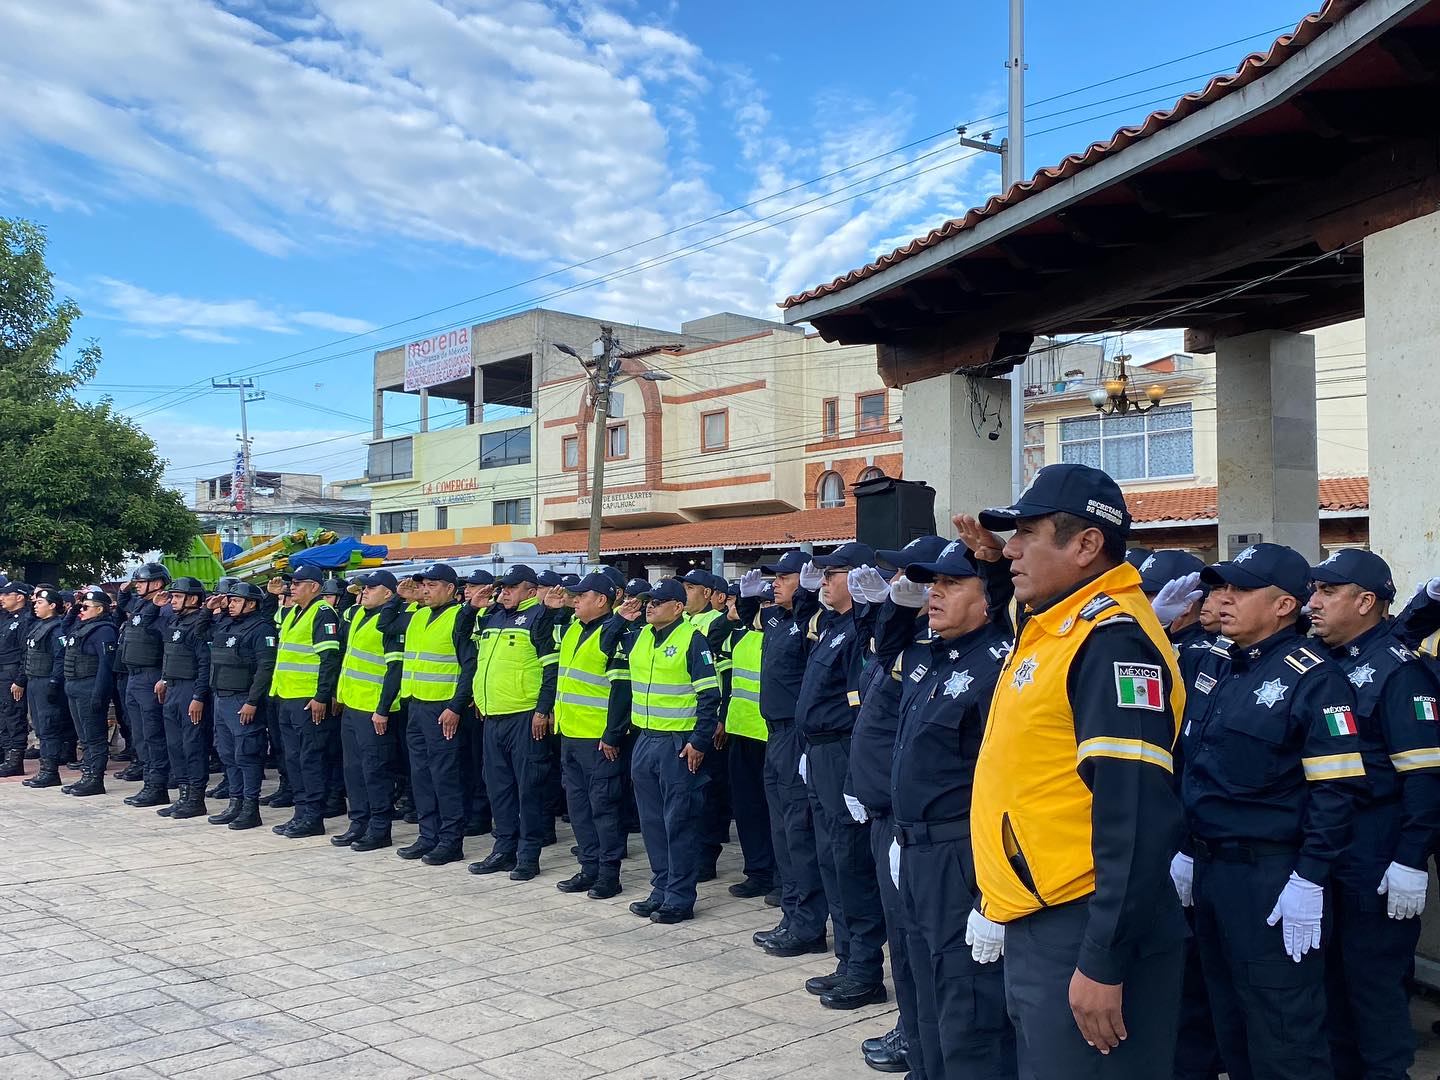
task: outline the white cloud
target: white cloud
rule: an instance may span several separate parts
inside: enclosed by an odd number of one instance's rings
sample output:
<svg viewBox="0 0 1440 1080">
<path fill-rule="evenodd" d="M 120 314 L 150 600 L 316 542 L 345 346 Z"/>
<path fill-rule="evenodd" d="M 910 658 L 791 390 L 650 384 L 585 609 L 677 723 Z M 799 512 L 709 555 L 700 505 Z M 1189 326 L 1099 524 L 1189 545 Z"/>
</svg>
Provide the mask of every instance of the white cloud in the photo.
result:
<svg viewBox="0 0 1440 1080">
<path fill-rule="evenodd" d="M 68 290 L 99 305 L 89 312 L 94 317 L 124 322 L 132 334 L 160 339 L 172 333 L 190 340 L 214 343 L 237 343 L 233 332 L 252 331 L 282 334 L 297 334 L 302 326 L 346 333 L 363 333 L 373 328 L 373 324 L 354 318 L 317 311 L 288 312 L 251 299 L 215 301 L 155 292 L 138 285 L 109 277 L 99 277 L 89 286 L 71 286 Z"/>
<path fill-rule="evenodd" d="M 253 441 L 252 460 L 255 469 L 322 474 L 328 480 L 364 475 L 366 460 L 365 442 L 369 433 L 358 433 L 346 428 L 250 428 Z M 230 473 L 238 443 L 238 408 L 233 427 L 199 424 L 177 412 L 159 413 L 138 422 L 144 431 L 156 442 L 160 456 L 168 460 L 164 482 L 191 497 L 196 481 Z"/>
</svg>

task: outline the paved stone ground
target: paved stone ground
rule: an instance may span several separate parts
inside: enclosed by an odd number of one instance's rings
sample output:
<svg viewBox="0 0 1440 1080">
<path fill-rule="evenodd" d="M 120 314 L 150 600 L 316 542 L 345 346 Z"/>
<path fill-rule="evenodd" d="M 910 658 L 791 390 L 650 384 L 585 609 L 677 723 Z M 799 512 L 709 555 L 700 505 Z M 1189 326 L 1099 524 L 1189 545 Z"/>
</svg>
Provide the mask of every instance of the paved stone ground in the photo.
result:
<svg viewBox="0 0 1440 1080">
<path fill-rule="evenodd" d="M 724 888 L 739 878 L 738 856 L 727 849 L 719 881 L 703 885 L 695 922 L 660 928 L 629 915 L 626 905 L 647 891 L 641 858 L 628 860 L 623 897 L 601 902 L 563 896 L 552 885 L 572 871 L 568 832 L 543 856 L 541 876 L 529 884 L 474 877 L 460 863 L 438 869 L 402 862 L 391 851 L 362 855 L 333 849 L 326 839 L 284 840 L 263 829 L 236 834 L 198 821 L 172 822 L 119 802 L 139 785 L 110 782 L 111 796 L 78 800 L 0 780 L 0 1079 L 83 1077 L 312 1080 L 451 1078 L 458 1080 L 652 1080 L 874 1077 L 858 1058 L 857 1042 L 892 1026 L 892 1007 L 833 1014 L 802 989 L 804 978 L 832 970 L 827 957 L 775 961 L 749 944 L 752 931 L 773 925 L 774 910 L 728 897 Z M 1440 1039 L 1428 1033 L 1440 1010 L 1417 998 L 1414 1015 L 1423 1043 L 1412 1077 L 1428 1080 L 1440 1071 Z M 489 852 L 489 838 L 469 840 L 472 858 Z M 397 822 L 396 841 L 408 842 L 417 830 Z"/>
</svg>

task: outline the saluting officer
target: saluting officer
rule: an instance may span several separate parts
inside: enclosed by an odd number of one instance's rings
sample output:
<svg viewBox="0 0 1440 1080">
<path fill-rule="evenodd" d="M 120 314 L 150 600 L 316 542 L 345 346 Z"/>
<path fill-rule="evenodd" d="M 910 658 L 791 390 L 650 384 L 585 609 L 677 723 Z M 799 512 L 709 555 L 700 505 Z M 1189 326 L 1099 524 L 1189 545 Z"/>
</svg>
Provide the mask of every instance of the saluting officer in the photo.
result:
<svg viewBox="0 0 1440 1080">
<path fill-rule="evenodd" d="M 0 589 L 0 748 L 5 755 L 0 767 L 0 777 L 20 776 L 25 774 L 24 761 L 28 730 L 23 684 L 19 681 L 24 663 L 29 627 L 33 618 L 30 608 L 31 587 L 23 582 L 7 581 Z"/>
<path fill-rule="evenodd" d="M 404 635 L 396 626 L 400 603 L 396 589 L 398 584 L 392 572 L 378 568 L 359 578 L 361 602 L 346 612 L 355 614 L 349 625 L 336 697 L 342 707 L 341 734 L 350 828 L 331 838 L 332 845 L 364 852 L 391 846 L 391 811 L 394 795 L 395 730 L 391 727 L 403 677 Z"/>
<path fill-rule="evenodd" d="M 342 736 L 338 719 L 342 710 L 338 700 L 331 700 L 332 715 L 338 721 L 326 740 L 326 766 L 324 818 L 331 818 L 347 814 L 346 797 L 347 785 L 343 759 Z M 343 580 L 334 576 L 326 578 L 322 584 L 321 596 L 339 616 L 341 646 L 344 651 L 349 627 L 354 617 L 354 604 Z"/>
<path fill-rule="evenodd" d="M 227 588 L 225 623 L 212 637 L 210 686 L 213 692 L 217 751 L 225 771 L 229 802 L 224 811 L 207 819 L 211 825 L 226 825 L 233 830 L 246 830 L 260 826 L 259 804 L 267 737 L 266 726 L 260 714 L 270 693 L 276 659 L 277 643 L 275 623 L 260 609 L 265 595 L 259 587 L 247 582 L 232 581 Z"/>
<path fill-rule="evenodd" d="M 760 694 L 764 636 L 738 616 L 741 595 L 759 599 L 765 588 L 762 571 L 756 568 L 746 573 L 727 598 L 726 636 L 716 665 L 722 681 L 722 722 L 725 733 L 730 799 L 743 858 L 744 880 L 729 887 L 729 894 L 742 899 L 766 896 L 777 884 L 776 862 L 765 790 L 764 767 L 768 734 L 760 706 Z"/>
<path fill-rule="evenodd" d="M 193 577 L 177 578 L 168 588 L 171 610 L 162 654 L 161 679 L 155 685 L 155 694 L 163 709 L 170 772 L 179 790 L 174 803 L 157 811 L 158 815 L 182 819 L 206 815 L 205 795 L 209 749 L 202 724 L 209 693 L 211 613 L 204 607 L 206 592 L 203 584 Z"/>
<path fill-rule="evenodd" d="M 575 616 L 561 638 L 558 651 L 555 726 L 562 740 L 562 767 L 570 818 L 579 850 L 580 872 L 556 885 L 562 893 L 586 893 L 591 899 L 606 899 L 621 893 L 620 868 L 627 839 L 622 828 L 622 734 L 630 723 L 631 700 L 629 674 L 624 665 L 613 660 L 619 644 L 618 635 L 605 633 L 618 588 L 609 576 L 593 572 L 566 589 L 575 597 Z"/>
<path fill-rule="evenodd" d="M 1305 640 L 1298 622 L 1309 593 L 1310 567 L 1302 555 L 1287 547 L 1266 543 L 1245 548 L 1234 560 L 1207 567 L 1202 577 L 1220 597 L 1222 629 L 1231 642 L 1229 661 L 1215 677 L 1200 671 L 1190 689 L 1181 737 L 1184 763 L 1182 791 L 1194 862 L 1178 853 L 1172 873 L 1183 903 L 1194 899 L 1196 936 L 1223 1060 L 1231 1075 L 1282 1078 L 1333 1076 L 1324 1027 L 1326 1009 L 1322 944 L 1331 871 L 1350 838 L 1352 818 L 1368 789 L 1352 685 L 1319 643 Z"/>
<path fill-rule="evenodd" d="M 139 807 L 164 807 L 170 803 L 170 764 L 163 709 L 155 688 L 161 682 L 164 641 L 167 636 L 171 613 L 167 589 L 171 580 L 168 569 L 159 562 L 148 562 L 137 568 L 132 575 L 130 591 L 122 598 L 121 617 L 125 619 L 125 627 L 119 643 L 118 660 L 128 673 L 125 696 L 139 761 L 143 764 L 143 784 L 140 790 L 123 801 L 128 805 Z"/>
<path fill-rule="evenodd" d="M 67 731 L 74 731 L 67 714 L 63 670 L 64 648 L 63 598 L 59 589 L 42 584 L 34 589 L 31 600 L 34 617 L 27 636 L 25 664 L 16 681 L 29 705 L 30 720 L 39 741 L 40 763 L 36 775 L 22 782 L 24 787 L 45 788 L 60 785 L 59 769 Z"/>
<path fill-rule="evenodd" d="M 1413 1062 L 1414 1046 L 1406 985 L 1420 933 L 1420 915 L 1425 908 L 1430 854 L 1440 836 L 1440 680 L 1391 634 L 1387 614 L 1395 592 L 1391 570 L 1383 558 L 1366 550 L 1346 548 L 1310 570 L 1314 589 L 1308 607 L 1313 628 L 1355 690 L 1359 722 L 1376 741 L 1378 753 L 1365 755 L 1371 788 L 1369 801 L 1355 813 L 1352 840 L 1335 864 L 1330 894 L 1334 925 L 1326 958 L 1329 1041 L 1337 1077 L 1403 1080 Z"/>
<path fill-rule="evenodd" d="M 327 772 L 326 746 L 339 725 L 330 708 L 338 681 L 341 659 L 339 615 L 320 596 L 324 575 L 317 567 L 303 566 L 295 570 L 289 584 L 290 606 L 280 608 L 276 662 L 271 684 L 272 708 L 276 712 L 284 751 L 285 768 L 281 781 L 288 780 L 293 793 L 294 814 L 289 821 L 272 827 L 272 832 L 291 838 L 323 835 Z"/>
<path fill-rule="evenodd" d="M 64 639 L 65 652 L 63 668 L 66 694 L 77 740 L 84 751 L 80 781 L 62 787 L 64 794 L 87 796 L 105 794 L 104 771 L 108 763 L 108 740 L 107 712 L 113 689 L 116 629 L 110 617 L 111 605 L 109 595 L 97 586 L 78 592 L 78 620 Z"/>
<path fill-rule="evenodd" d="M 461 777 L 465 803 L 465 836 L 477 837 L 492 832 L 493 815 L 484 776 L 484 733 L 477 714 L 472 707 L 462 716 L 460 735 L 462 742 Z M 496 590 L 494 574 L 478 567 L 465 578 L 463 593 L 465 603 L 475 609 L 475 621 L 482 619 L 493 602 Z"/>
</svg>

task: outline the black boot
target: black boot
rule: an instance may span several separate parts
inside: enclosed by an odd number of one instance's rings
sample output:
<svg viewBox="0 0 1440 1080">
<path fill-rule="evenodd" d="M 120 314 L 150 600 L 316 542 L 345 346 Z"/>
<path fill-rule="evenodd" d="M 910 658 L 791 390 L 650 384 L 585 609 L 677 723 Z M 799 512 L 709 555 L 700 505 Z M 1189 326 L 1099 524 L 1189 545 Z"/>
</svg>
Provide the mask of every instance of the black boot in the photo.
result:
<svg viewBox="0 0 1440 1080">
<path fill-rule="evenodd" d="M 323 809 L 323 817 L 327 819 L 345 815 L 347 811 L 347 804 L 345 796 L 341 794 L 333 794 L 326 799 Z"/>
<path fill-rule="evenodd" d="M 263 804 L 275 809 L 291 808 L 295 806 L 293 791 L 287 779 L 282 776 L 276 791 L 266 798 L 259 801 Z"/>
<path fill-rule="evenodd" d="M 228 825 L 240 815 L 242 801 L 239 797 L 230 799 L 224 811 L 208 818 L 208 823 L 212 825 Z"/>
<path fill-rule="evenodd" d="M 177 793 L 173 802 L 157 811 L 158 815 L 164 817 L 173 817 L 179 809 L 188 799 L 189 785 L 180 783 L 177 787 Z"/>
<path fill-rule="evenodd" d="M 81 797 L 105 794 L 104 773 L 99 768 L 83 771 L 81 781 L 69 787 L 68 793 L 74 796 Z"/>
<path fill-rule="evenodd" d="M 169 792 L 168 785 L 147 781 L 140 791 L 124 800 L 126 804 L 136 807 L 152 807 L 168 805 L 169 801 Z"/>
<path fill-rule="evenodd" d="M 207 812 L 203 784 L 186 785 L 187 797 L 179 806 L 171 816 L 177 820 L 205 816 Z"/>
<path fill-rule="evenodd" d="M 24 749 L 12 749 L 5 752 L 3 764 L 0 764 L 0 777 L 10 777 L 24 775 Z"/>
<path fill-rule="evenodd" d="M 221 799 L 230 799 L 231 797 L 228 782 L 228 777 L 222 776 L 221 780 L 216 785 L 206 792 L 206 796 Z"/>
<path fill-rule="evenodd" d="M 232 830 L 245 830 L 259 827 L 262 823 L 259 811 L 259 803 L 257 799 L 242 799 L 240 809 L 236 817 L 230 822 L 228 827 Z"/>
<path fill-rule="evenodd" d="M 36 776 L 22 782 L 23 786 L 39 789 L 44 788 L 59 786 L 61 782 L 58 770 L 58 763 L 53 759 L 46 759 L 42 758 Z"/>
<path fill-rule="evenodd" d="M 113 778 L 118 781 L 139 781 L 144 779 L 144 770 L 143 765 L 137 762 L 130 762 L 125 768 L 113 775 Z"/>
</svg>

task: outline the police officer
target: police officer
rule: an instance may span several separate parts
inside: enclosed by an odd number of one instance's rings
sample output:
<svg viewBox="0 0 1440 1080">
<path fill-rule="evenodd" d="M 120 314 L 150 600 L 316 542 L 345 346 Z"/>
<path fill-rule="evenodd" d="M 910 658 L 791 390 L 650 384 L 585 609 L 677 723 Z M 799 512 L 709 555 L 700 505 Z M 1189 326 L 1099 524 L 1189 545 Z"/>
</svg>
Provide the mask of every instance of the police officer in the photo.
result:
<svg viewBox="0 0 1440 1080">
<path fill-rule="evenodd" d="M 303 566 L 295 570 L 289 585 L 291 606 L 281 608 L 275 669 L 271 684 L 272 707 L 277 714 L 284 751 L 285 776 L 293 790 L 295 811 L 291 820 L 271 828 L 275 833 L 291 838 L 323 835 L 327 774 L 327 744 L 337 734 L 338 722 L 331 711 L 341 664 L 340 617 L 320 596 L 324 575 L 317 567 Z"/>
<path fill-rule="evenodd" d="M 391 846 L 391 811 L 394 795 L 395 732 L 390 725 L 401 689 L 405 636 L 394 627 L 400 606 L 394 574 L 379 568 L 358 579 L 361 586 L 360 603 L 346 612 L 355 614 L 349 625 L 336 696 L 342 707 L 341 735 L 349 812 L 349 829 L 331 838 L 332 845 L 365 852 Z"/>
<path fill-rule="evenodd" d="M 639 733 L 631 764 L 641 829 L 652 871 L 650 896 L 629 906 L 632 913 L 660 924 L 672 925 L 693 918 L 700 867 L 700 823 L 703 810 L 704 756 L 713 746 L 720 705 L 719 683 L 711 653 L 694 623 L 684 618 L 686 602 L 685 587 L 673 577 L 654 585 L 645 614 L 646 624 L 629 647 L 626 660 L 631 680 L 632 705 L 631 720 Z"/>
<path fill-rule="evenodd" d="M 171 775 L 179 788 L 176 802 L 157 811 L 161 816 L 183 819 L 206 815 L 205 796 L 209 751 L 202 722 L 209 691 L 211 613 L 204 605 L 206 594 L 203 584 L 193 577 L 176 578 L 169 589 L 171 613 L 163 648 L 160 681 L 155 684 L 155 694 L 163 709 Z"/>
<path fill-rule="evenodd" d="M 23 684 L 18 681 L 24 664 L 28 631 L 33 617 L 30 608 L 31 587 L 23 582 L 7 581 L 0 589 L 0 750 L 5 755 L 0 767 L 0 778 L 25 775 L 24 761 L 28 730 Z"/>
<path fill-rule="evenodd" d="M 805 667 L 807 625 L 820 606 L 815 588 L 801 586 L 801 575 L 809 563 L 807 554 L 798 549 L 786 552 L 778 562 L 760 566 L 763 572 L 773 575 L 773 604 L 762 611 L 758 597 L 742 597 L 736 611 L 743 622 L 757 625 L 763 637 L 759 705 L 767 727 L 765 788 L 781 890 L 781 920 L 773 930 L 756 932 L 753 941 L 771 955 L 786 957 L 827 951 L 826 931 L 827 909 L 820 872 L 812 813 L 805 783 L 799 774 L 799 762 L 804 753 L 804 742 L 795 719 L 798 694 Z"/>
<path fill-rule="evenodd" d="M 618 588 L 609 576 L 594 572 L 566 587 L 575 598 L 575 616 L 560 638 L 557 665 L 557 690 L 554 715 L 556 729 L 562 739 L 561 760 L 569 814 L 579 850 L 579 872 L 556 886 L 563 893 L 584 893 L 593 899 L 607 899 L 621 893 L 620 866 L 625 854 L 626 837 L 622 827 L 621 736 L 630 723 L 631 700 L 629 674 L 623 663 L 613 660 L 619 644 L 618 636 L 605 634 Z"/>
<path fill-rule="evenodd" d="M 1298 626 L 1312 573 L 1306 559 L 1290 548 L 1268 543 L 1247 547 L 1232 560 L 1207 567 L 1202 577 L 1220 596 L 1222 628 L 1231 642 L 1230 659 L 1216 677 L 1197 675 L 1184 713 L 1182 792 L 1194 860 L 1177 853 L 1172 872 L 1182 902 L 1194 900 L 1196 936 L 1222 1056 L 1231 1075 L 1289 1078 L 1333 1076 L 1325 1031 L 1324 943 L 1328 945 L 1326 886 L 1350 836 L 1353 815 L 1368 791 L 1352 685 L 1318 642 L 1307 642 Z"/>
<path fill-rule="evenodd" d="M 341 731 L 338 723 L 326 742 L 326 766 L 324 817 L 329 818 L 345 815 L 347 811 L 346 802 L 347 785 L 344 767 Z M 322 581 L 321 596 L 339 616 L 342 651 L 345 647 L 348 630 L 355 613 L 344 580 L 331 576 Z M 332 714 L 337 720 L 342 712 L 339 701 L 331 701 Z"/>
<path fill-rule="evenodd" d="M 288 778 L 283 736 L 281 732 L 279 711 L 271 706 L 261 710 L 265 718 L 268 744 L 267 764 L 273 759 L 279 780 L 276 790 L 261 797 L 260 804 L 276 809 L 293 808 L 295 804 L 294 793 Z M 267 579 L 264 589 L 266 595 L 261 610 L 275 625 L 278 632 L 284 614 L 293 604 L 290 594 L 290 574 L 279 574 Z"/>
<path fill-rule="evenodd" d="M 59 769 L 67 730 L 74 732 L 67 714 L 63 669 L 64 645 L 63 597 L 59 589 L 47 584 L 35 587 L 31 597 L 33 616 L 26 641 L 25 664 L 16 681 L 29 704 L 30 720 L 39 741 L 40 763 L 36 775 L 22 782 L 24 787 L 45 788 L 60 785 Z"/>
<path fill-rule="evenodd" d="M 760 708 L 760 691 L 764 636 L 743 623 L 739 616 L 739 603 L 743 592 L 757 599 L 764 591 L 763 571 L 756 569 L 747 572 L 726 598 L 728 609 L 723 623 L 727 630 L 717 666 L 722 682 L 722 724 L 725 735 L 731 805 L 743 858 L 744 880 L 729 887 L 730 895 L 743 899 L 764 897 L 777 885 L 776 863 L 764 786 L 764 766 L 768 733 Z"/>
<path fill-rule="evenodd" d="M 470 701 L 474 669 L 474 651 L 469 638 L 475 609 L 461 603 L 457 593 L 459 577 L 451 566 L 437 562 L 420 571 L 421 606 L 413 612 L 395 611 L 394 620 L 404 626 L 402 694 L 409 699 L 408 739 L 411 784 L 420 830 L 417 841 L 396 851 L 399 857 L 435 866 L 463 860 L 465 813 L 461 785 L 459 728 L 462 715 Z M 382 633 L 391 631 L 389 617 L 378 625 Z"/>
<path fill-rule="evenodd" d="M 821 597 L 828 610 L 812 619 L 809 631 L 810 648 L 797 705 L 797 719 L 808 746 L 800 766 L 809 789 L 821 875 L 836 931 L 837 972 L 806 981 L 807 990 L 818 995 L 826 1009 L 853 1009 L 887 1000 L 883 977 L 884 918 L 870 845 L 870 824 L 854 820 L 844 796 L 849 767 L 851 734 L 860 703 L 860 677 L 869 638 L 867 607 L 857 604 L 848 591 L 848 572 L 875 564 L 875 552 L 865 544 L 849 543 L 811 561 L 822 576 Z"/>
<path fill-rule="evenodd" d="M 236 831 L 255 828 L 262 824 L 259 809 L 267 735 L 263 714 L 271 687 L 277 651 L 277 632 L 272 619 L 260 610 L 265 594 L 259 587 L 247 582 L 232 581 L 227 590 L 225 620 L 212 635 L 210 684 L 213 695 L 217 751 L 224 768 L 229 801 L 224 811 L 207 819 L 211 825 L 225 825 Z"/>
<path fill-rule="evenodd" d="M 1180 549 L 1163 549 L 1152 553 L 1139 565 L 1142 592 L 1150 599 L 1153 611 L 1178 651 L 1207 636 L 1199 620 L 1200 607 L 1209 590 L 1200 584 L 1200 575 L 1205 565 L 1197 557 Z"/>
<path fill-rule="evenodd" d="M 218 774 L 219 778 L 216 784 L 205 792 L 207 798 L 211 797 L 229 800 L 232 796 L 230 790 L 228 768 L 219 753 L 219 734 L 214 712 L 215 701 L 213 694 L 206 702 L 202 723 L 208 756 L 207 771 Z M 214 588 L 204 602 L 205 609 L 210 613 L 212 638 L 227 635 L 230 622 L 228 602 L 231 588 L 240 579 L 230 576 L 222 576 L 216 582 Z"/>
<path fill-rule="evenodd" d="M 979 514 L 984 529 L 1015 530 L 1004 546 L 1021 612 L 1018 641 L 999 677 L 977 762 L 971 797 L 970 830 L 980 902 L 967 930 L 974 960 L 986 962 L 1004 952 L 1007 1009 L 1016 1029 L 1019 1072 L 1043 1078 L 1123 1077 L 1150 1080 L 1172 1064 L 1186 928 L 1167 870 L 1181 831 L 1170 756 L 1184 702 L 1171 647 L 1140 587 L 1140 573 L 1125 561 L 1124 540 L 1131 521 L 1117 483 L 1099 469 L 1067 463 L 1044 466 L 1015 505 Z"/>
<path fill-rule="evenodd" d="M 465 836 L 476 837 L 489 833 L 493 827 L 493 818 L 489 796 L 484 777 L 484 746 L 483 729 L 472 707 L 462 718 L 460 732 L 462 743 L 461 776 L 465 802 Z M 464 585 L 464 601 L 475 610 L 475 620 L 482 619 L 493 602 L 496 590 L 494 574 L 487 570 L 478 567 L 466 577 Z"/>
<path fill-rule="evenodd" d="M 147 562 L 136 569 L 132 575 L 129 589 L 121 596 L 120 615 L 125 621 L 118 648 L 118 661 L 127 673 L 125 696 L 138 758 L 142 765 L 143 788 L 123 801 L 128 805 L 142 807 L 161 807 L 169 804 L 170 762 L 166 740 L 163 708 L 156 694 L 156 686 L 161 682 L 164 641 L 171 616 L 169 597 L 166 591 L 171 579 L 168 569 L 159 562 Z"/>
<path fill-rule="evenodd" d="M 538 599 L 538 574 L 526 564 L 515 564 L 499 579 L 500 599 L 475 626 L 474 702 L 484 728 L 484 765 L 494 824 L 494 845 L 490 855 L 469 867 L 471 873 L 486 874 L 509 871 L 512 880 L 532 880 L 539 871 L 539 855 L 546 838 L 545 780 L 548 774 L 557 659 L 551 612 Z"/>
<path fill-rule="evenodd" d="M 1333 924 L 1326 960 L 1329 1041 L 1336 1076 L 1348 1080 L 1404 1080 L 1413 1061 L 1414 1047 L 1406 984 L 1418 941 L 1428 882 L 1429 856 L 1440 836 L 1440 680 L 1391 634 L 1387 613 L 1395 592 L 1391 570 L 1383 558 L 1366 550 L 1346 548 L 1310 570 L 1314 589 L 1308 607 L 1313 628 L 1356 692 L 1358 723 L 1370 732 L 1380 753 L 1365 754 L 1371 799 L 1355 813 L 1353 838 L 1334 866 L 1330 893 Z"/>
<path fill-rule="evenodd" d="M 110 617 L 111 603 L 108 594 L 98 587 L 90 587 L 77 593 L 78 619 L 64 638 L 64 673 L 66 698 L 77 741 L 84 750 L 80 780 L 61 788 L 64 794 L 87 796 L 104 794 L 104 771 L 108 763 L 108 736 L 107 713 L 113 690 L 116 628 Z"/>
</svg>

